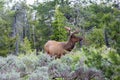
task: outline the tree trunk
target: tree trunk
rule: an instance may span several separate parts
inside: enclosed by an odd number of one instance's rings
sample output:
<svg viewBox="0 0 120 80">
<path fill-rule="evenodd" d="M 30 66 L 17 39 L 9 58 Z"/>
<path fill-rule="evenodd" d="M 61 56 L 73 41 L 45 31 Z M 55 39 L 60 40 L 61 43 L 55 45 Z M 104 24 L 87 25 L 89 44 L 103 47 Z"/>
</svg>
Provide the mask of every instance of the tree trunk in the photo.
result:
<svg viewBox="0 0 120 80">
<path fill-rule="evenodd" d="M 32 28 L 32 32 L 33 42 L 34 50 L 35 48 L 35 35 L 34 26 Z"/>
<path fill-rule="evenodd" d="M 107 47 L 111 47 L 110 46 L 108 38 L 107 29 L 104 29 L 104 37 L 105 43 Z"/>
<path fill-rule="evenodd" d="M 26 36 L 29 40 L 29 34 L 30 36 L 29 30 L 30 32 L 29 28 L 28 19 L 27 18 L 27 14 L 26 10 L 22 4 L 21 3 L 16 5 L 15 4 L 15 9 L 16 11 L 13 22 L 12 31 L 12 37 L 15 37 L 16 39 L 15 45 L 15 49 L 14 54 L 17 55 L 18 55 L 18 54 L 20 51 L 19 52 L 20 44 L 23 43 L 23 40 Z"/>
<path fill-rule="evenodd" d="M 16 12 L 14 17 L 12 29 L 12 34 L 11 34 L 13 38 L 16 38 L 18 33 L 18 32 L 16 24 L 18 23 L 16 23 L 17 21 L 17 14 Z M 16 39 L 15 46 L 15 51 L 13 52 L 16 56 L 18 54 L 19 50 L 19 46 L 18 39 Z"/>
</svg>

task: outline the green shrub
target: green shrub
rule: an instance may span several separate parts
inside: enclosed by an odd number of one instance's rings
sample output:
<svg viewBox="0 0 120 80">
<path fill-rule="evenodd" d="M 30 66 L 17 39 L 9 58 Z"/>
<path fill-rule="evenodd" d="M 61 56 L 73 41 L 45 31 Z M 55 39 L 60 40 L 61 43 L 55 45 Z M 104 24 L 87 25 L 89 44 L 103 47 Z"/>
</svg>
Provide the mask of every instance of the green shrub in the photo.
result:
<svg viewBox="0 0 120 80">
<path fill-rule="evenodd" d="M 114 49 L 108 48 L 104 46 L 100 48 L 95 49 L 97 48 L 93 47 L 82 47 L 80 51 L 72 52 L 63 56 L 59 59 L 55 59 L 54 57 L 51 57 L 47 54 L 45 54 L 41 52 L 40 53 L 39 55 L 35 55 L 33 51 L 33 54 L 24 54 L 17 56 L 10 55 L 7 57 L 0 57 L 0 78 L 1 80 L 10 78 L 8 79 L 13 79 L 17 80 L 21 79 L 26 80 L 50 80 L 54 79 L 61 80 L 82 80 L 80 79 L 86 80 L 84 79 L 93 80 L 110 80 L 108 79 L 115 80 L 119 80 L 120 68 L 120 57 Z"/>
<path fill-rule="evenodd" d="M 48 69 L 48 67 L 39 67 L 30 75 L 29 76 L 29 80 L 49 80 Z"/>
<path fill-rule="evenodd" d="M 119 61 L 120 56 L 117 54 L 115 50 L 107 48 L 106 46 L 106 48 L 104 47 L 105 48 L 96 49 L 93 47 L 89 47 L 91 48 L 84 48 L 85 54 L 87 59 L 85 60 L 85 64 L 89 67 L 93 67 L 97 68 L 97 69 L 102 71 L 106 79 L 109 79 L 107 80 L 112 79 L 113 80 L 116 75 L 118 78 L 118 75 L 120 72 L 119 68 L 120 69 L 118 66 L 120 66 L 120 59 Z"/>
</svg>

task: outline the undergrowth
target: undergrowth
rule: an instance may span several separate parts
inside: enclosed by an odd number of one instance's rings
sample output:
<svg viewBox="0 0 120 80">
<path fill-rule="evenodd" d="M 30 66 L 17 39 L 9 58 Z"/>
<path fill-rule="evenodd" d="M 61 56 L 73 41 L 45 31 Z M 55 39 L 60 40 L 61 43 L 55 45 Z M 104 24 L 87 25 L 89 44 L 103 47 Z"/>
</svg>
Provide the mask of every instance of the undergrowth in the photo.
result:
<svg viewBox="0 0 120 80">
<path fill-rule="evenodd" d="M 34 51 L 33 53 L 24 55 L 25 54 L 21 54 L 18 56 L 10 55 L 6 57 L 0 57 L 0 80 L 54 80 L 52 79 L 61 80 L 119 80 L 120 78 L 119 73 L 120 75 L 120 57 L 116 52 L 114 49 L 109 49 L 104 46 L 103 48 L 97 49 L 93 47 L 87 48 L 85 47 L 81 48 L 81 50 L 73 52 L 70 52 L 70 53 L 63 56 L 59 59 L 55 59 L 54 57 L 50 57 L 50 56 L 44 53 L 40 52 L 40 54 L 36 56 Z"/>
</svg>

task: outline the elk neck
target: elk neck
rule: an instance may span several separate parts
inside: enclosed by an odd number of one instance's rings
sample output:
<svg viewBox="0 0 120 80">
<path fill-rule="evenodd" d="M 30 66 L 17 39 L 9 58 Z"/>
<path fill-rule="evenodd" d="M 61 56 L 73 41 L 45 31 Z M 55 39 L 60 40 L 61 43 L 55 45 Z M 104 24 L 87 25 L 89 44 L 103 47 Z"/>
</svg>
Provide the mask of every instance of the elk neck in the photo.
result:
<svg viewBox="0 0 120 80">
<path fill-rule="evenodd" d="M 76 42 L 71 41 L 73 40 L 68 40 L 65 45 L 64 48 L 65 50 L 70 51 L 74 48 Z"/>
</svg>

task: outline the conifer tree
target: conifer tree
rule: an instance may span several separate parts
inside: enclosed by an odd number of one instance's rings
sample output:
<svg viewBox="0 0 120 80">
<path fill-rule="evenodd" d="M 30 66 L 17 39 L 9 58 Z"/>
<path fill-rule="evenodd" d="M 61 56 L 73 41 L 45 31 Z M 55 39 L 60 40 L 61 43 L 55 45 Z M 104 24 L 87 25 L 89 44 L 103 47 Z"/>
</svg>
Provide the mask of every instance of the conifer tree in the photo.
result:
<svg viewBox="0 0 120 80">
<path fill-rule="evenodd" d="M 65 41 L 67 36 L 67 34 L 64 28 L 64 27 L 66 24 L 66 19 L 63 14 L 64 13 L 60 12 L 58 5 L 55 10 L 55 19 L 52 24 L 53 30 L 53 34 L 49 37 L 53 40 L 60 41 Z"/>
<path fill-rule="evenodd" d="M 7 54 L 11 53 L 13 49 L 13 46 L 15 45 L 13 45 L 15 38 L 11 38 L 10 36 L 11 30 L 11 23 L 12 15 L 15 13 L 9 10 L 4 7 L 5 3 L 5 1 L 4 0 L 2 1 L 0 0 L 0 56 L 7 56 Z"/>
</svg>

